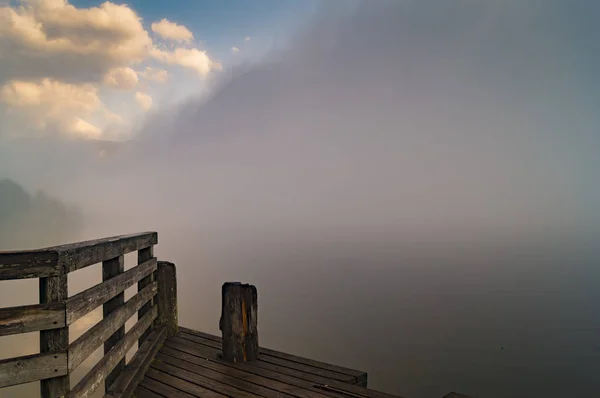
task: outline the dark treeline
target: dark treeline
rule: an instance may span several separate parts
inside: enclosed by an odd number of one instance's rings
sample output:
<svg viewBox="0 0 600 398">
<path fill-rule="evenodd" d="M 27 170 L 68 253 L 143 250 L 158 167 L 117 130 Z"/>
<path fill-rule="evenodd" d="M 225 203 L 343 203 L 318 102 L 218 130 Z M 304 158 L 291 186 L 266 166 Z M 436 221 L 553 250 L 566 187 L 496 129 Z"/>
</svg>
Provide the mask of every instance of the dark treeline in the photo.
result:
<svg viewBox="0 0 600 398">
<path fill-rule="evenodd" d="M 78 209 L 67 205 L 41 191 L 34 194 L 29 193 L 17 182 L 4 178 L 0 183 L 0 250 L 9 250 L 35 248 L 64 243 L 79 239 L 83 226 L 83 217 Z"/>
</svg>

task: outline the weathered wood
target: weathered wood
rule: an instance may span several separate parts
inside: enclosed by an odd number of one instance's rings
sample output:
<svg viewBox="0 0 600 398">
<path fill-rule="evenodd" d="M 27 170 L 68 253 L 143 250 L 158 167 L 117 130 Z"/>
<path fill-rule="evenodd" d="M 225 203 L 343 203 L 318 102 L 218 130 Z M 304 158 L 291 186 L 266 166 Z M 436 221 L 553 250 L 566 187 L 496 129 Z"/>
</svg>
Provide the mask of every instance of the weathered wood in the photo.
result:
<svg viewBox="0 0 600 398">
<path fill-rule="evenodd" d="M 168 339 L 165 343 L 164 347 L 160 352 L 166 352 L 169 348 L 199 357 L 200 365 L 208 361 L 224 364 L 228 366 L 295 386 L 302 387 L 319 388 L 318 386 L 326 385 L 344 390 L 347 394 L 351 394 L 374 398 L 397 398 L 395 396 L 375 390 L 368 390 L 354 384 L 350 384 L 353 380 L 349 378 L 345 381 L 336 380 L 328 377 L 332 375 L 322 369 L 315 369 L 312 373 L 303 372 L 293 368 L 294 362 L 290 362 L 284 366 L 279 366 L 263 361 L 265 354 L 262 354 L 259 360 L 249 363 L 228 363 L 219 359 L 220 353 L 220 347 L 217 342 L 206 340 L 207 345 L 181 337 L 185 334 L 181 332 L 178 336 Z M 333 396 L 337 393 L 321 390 L 327 395 Z M 193 361 L 193 359 L 186 358 L 186 360 Z"/>
<path fill-rule="evenodd" d="M 142 387 L 154 392 L 158 394 L 162 397 L 177 398 L 195 398 L 208 396 L 211 394 L 217 394 L 211 391 L 194 385 L 168 375 L 165 375 L 150 368 L 141 384 Z M 190 389 L 196 394 L 194 395 L 184 391 L 190 391 Z M 177 387 L 172 387 L 174 383 Z M 219 394 L 218 397 L 222 397 Z"/>
<path fill-rule="evenodd" d="M 145 232 L 136 234 L 118 236 L 63 245 L 30 251 L 20 251 L 0 252 L 0 280 L 27 278 L 36 278 L 57 276 L 134 251 L 139 250 L 158 243 L 158 236 L 156 232 Z"/>
<path fill-rule="evenodd" d="M 356 379 L 354 376 L 308 365 L 305 365 L 294 361 L 286 360 L 264 354 L 261 347 L 260 363 L 272 363 L 276 365 L 282 366 L 302 372 L 314 374 L 331 380 L 336 380 L 347 383 L 356 384 Z M 214 349 L 220 350 L 222 346 L 217 342 L 212 340 L 204 339 L 200 336 L 196 336 L 185 333 L 181 333 L 174 341 L 178 341 L 179 338 L 201 344 Z"/>
<path fill-rule="evenodd" d="M 168 336 L 174 336 L 178 331 L 177 300 L 177 292 L 176 269 L 175 265 L 169 262 L 159 261 L 155 275 L 155 278 L 158 284 L 158 292 L 155 298 L 155 304 L 158 308 L 158 316 L 156 322 L 157 325 L 167 327 Z"/>
<path fill-rule="evenodd" d="M 248 371 L 256 365 L 260 360 L 249 363 L 229 363 L 216 358 L 216 352 L 208 350 L 201 349 L 197 351 L 188 346 L 179 344 L 169 340 L 157 356 L 157 359 L 169 363 L 176 364 L 176 361 L 168 359 L 169 356 L 194 364 L 195 366 L 190 365 L 186 369 L 193 371 L 197 371 L 197 366 L 209 369 L 227 376 L 227 383 L 234 382 L 231 378 L 242 380 L 288 395 L 290 395 L 300 398 L 318 398 L 326 396 L 337 398 L 347 398 L 340 394 L 322 391 L 314 387 L 312 383 L 306 382 L 298 384 L 285 379 L 285 376 L 279 375 L 274 372 L 264 371 Z M 261 390 L 253 389 L 252 392 L 261 394 Z M 223 376 L 215 376 L 222 380 Z"/>
<path fill-rule="evenodd" d="M 63 275 L 57 277 L 39 278 L 39 298 L 41 304 L 46 304 L 60 302 L 64 302 L 68 296 L 68 284 L 67 275 Z M 45 354 L 47 353 L 52 354 L 61 352 L 65 352 L 69 343 L 69 330 L 67 326 L 57 329 L 40 331 L 40 353 Z M 70 388 L 69 376 L 58 376 L 40 381 L 41 398 L 49 398 L 62 397 Z"/>
<path fill-rule="evenodd" d="M 72 370 L 78 366 L 101 345 L 107 341 L 114 333 L 122 328 L 127 320 L 136 313 L 141 306 L 147 302 L 157 291 L 156 282 L 145 288 L 130 299 L 127 303 L 108 315 L 68 346 L 69 360 L 69 370 Z M 113 344 L 105 353 L 109 351 Z"/>
<path fill-rule="evenodd" d="M 0 361 L 0 388 L 15 385 L 61 376 L 67 375 L 67 355 L 64 351 L 60 353 L 38 354 L 3 360 Z"/>
<path fill-rule="evenodd" d="M 257 291 L 255 286 L 247 284 L 235 283 L 228 282 L 223 284 L 222 289 L 222 312 L 219 326 L 222 333 L 222 353 L 224 361 L 237 362 L 250 362 L 258 359 L 259 355 L 258 333 L 257 326 Z"/>
<path fill-rule="evenodd" d="M 165 327 L 155 328 L 136 353 L 124 370 L 111 386 L 104 396 L 106 398 L 129 398 L 140 383 L 159 349 L 161 348 L 164 341 L 167 336 L 167 332 Z"/>
<path fill-rule="evenodd" d="M 161 372 L 184 380 L 202 387 L 207 388 L 230 397 L 245 398 L 256 398 L 261 396 L 246 390 L 253 390 L 252 386 L 240 389 L 236 385 L 236 380 L 228 380 L 225 382 L 226 375 L 188 363 L 184 361 L 161 354 L 160 354 L 152 364 L 151 367 Z"/>
<path fill-rule="evenodd" d="M 140 249 L 141 248 L 157 244 L 158 240 L 158 236 L 156 232 L 146 232 L 134 234 L 118 236 L 82 242 L 60 246 L 55 248 L 59 253 L 59 266 L 63 267 L 66 273 L 114 258 Z"/>
<path fill-rule="evenodd" d="M 356 384 L 367 388 L 367 373 L 349 368 L 331 364 L 286 353 L 262 347 L 260 347 L 261 358 L 270 356 L 314 367 L 342 374 L 348 375 L 356 379 Z M 179 336 L 183 337 L 190 336 L 191 339 L 200 338 L 212 341 L 221 344 L 223 339 L 220 337 L 180 326 L 179 330 L 183 333 Z"/>
<path fill-rule="evenodd" d="M 293 397 L 304 398 L 321 398 L 321 394 L 311 394 L 308 390 L 300 391 L 290 391 L 290 386 L 269 379 L 256 376 L 228 366 L 205 360 L 165 347 L 157 356 L 158 362 L 152 366 L 156 369 L 204 386 L 202 378 L 196 378 L 187 376 L 184 372 L 180 372 L 178 368 L 184 369 L 193 374 L 214 380 L 226 385 L 230 385 L 251 394 L 265 397 L 276 398 L 289 398 Z M 229 392 L 218 384 L 212 389 L 222 393 Z M 238 397 L 243 395 L 237 395 L 231 395 L 232 396 Z"/>
<path fill-rule="evenodd" d="M 167 397 L 186 397 L 219 398 L 227 396 L 198 385 L 164 373 L 151 368 L 148 371 L 146 375 L 147 376 L 142 385 Z M 150 384 L 151 380 L 160 382 L 163 386 L 160 386 L 156 384 Z"/>
<path fill-rule="evenodd" d="M 153 250 L 153 246 L 148 246 L 138 250 L 138 265 L 143 263 L 154 257 Z M 154 278 L 154 274 L 150 274 L 139 280 L 138 285 L 138 291 L 140 291 L 152 282 Z M 138 312 L 138 319 L 141 319 L 150 309 L 153 305 L 153 300 L 151 300 L 143 306 Z M 147 331 L 143 333 L 138 342 L 138 346 L 141 346 L 152 330 L 152 326 Z"/>
<path fill-rule="evenodd" d="M 121 360 L 140 337 L 143 332 L 152 324 L 157 314 L 156 307 L 153 307 L 143 318 L 139 320 L 113 348 L 101 358 L 99 362 L 89 371 L 73 389 L 69 392 L 68 397 L 73 398 L 83 398 L 90 397 L 97 388 L 102 384 L 106 377 Z"/>
<path fill-rule="evenodd" d="M 164 398 L 164 396 L 158 394 L 145 388 L 145 387 L 140 386 L 136 389 L 135 396 L 137 398 Z"/>
<path fill-rule="evenodd" d="M 22 251 L 0 252 L 0 280 L 4 280 L 58 276 L 62 273 L 58 263 L 58 252 L 54 251 L 39 250 L 33 251 Z"/>
<path fill-rule="evenodd" d="M 0 336 L 4 336 L 8 335 L 60 328 L 66 326 L 65 315 L 65 303 L 49 303 L 47 304 L 41 304 L 4 308 L 0 308 Z"/>
<path fill-rule="evenodd" d="M 102 266 L 102 275 L 103 281 L 108 281 L 124 272 L 124 254 L 115 258 L 103 261 Z M 125 302 L 124 296 L 124 292 L 121 292 L 103 304 L 103 316 L 104 320 L 117 310 L 122 309 Z M 115 330 L 113 334 L 104 339 L 105 336 L 101 336 L 104 340 L 104 354 L 108 353 L 115 344 L 125 336 L 125 321 L 130 317 L 127 317 L 121 322 L 119 327 Z M 125 367 L 125 358 L 123 358 L 114 368 L 110 374 L 105 378 L 105 392 L 114 381 Z"/>
<path fill-rule="evenodd" d="M 164 398 L 164 396 L 158 394 L 145 388 L 146 387 L 139 386 L 136 390 L 135 394 L 131 397 L 136 398 Z"/>
<path fill-rule="evenodd" d="M 101 283 L 69 298 L 66 300 L 67 324 L 71 324 L 80 318 L 125 290 L 130 287 L 143 278 L 151 274 L 156 270 L 157 262 L 155 258 L 153 258 L 107 281 Z"/>
</svg>

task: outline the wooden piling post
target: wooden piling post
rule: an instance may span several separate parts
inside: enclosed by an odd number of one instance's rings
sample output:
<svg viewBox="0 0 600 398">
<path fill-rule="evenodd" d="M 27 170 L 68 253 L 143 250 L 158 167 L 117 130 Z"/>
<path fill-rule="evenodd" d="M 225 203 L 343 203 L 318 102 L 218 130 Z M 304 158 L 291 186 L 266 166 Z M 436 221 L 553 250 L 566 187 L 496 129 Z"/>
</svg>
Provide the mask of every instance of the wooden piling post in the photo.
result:
<svg viewBox="0 0 600 398">
<path fill-rule="evenodd" d="M 220 322 L 220 329 L 222 332 L 222 359 L 231 362 L 249 362 L 258 359 L 259 355 L 259 350 L 257 324 L 257 291 L 255 286 L 247 284 L 242 284 L 238 282 L 228 282 L 223 284 L 222 289 L 222 312 Z"/>
<path fill-rule="evenodd" d="M 158 285 L 158 289 L 155 301 L 157 305 L 158 313 L 156 324 L 162 326 L 166 326 L 168 336 L 174 336 L 178 331 L 177 302 L 177 293 L 176 270 L 175 264 L 159 260 L 155 277 Z"/>
</svg>

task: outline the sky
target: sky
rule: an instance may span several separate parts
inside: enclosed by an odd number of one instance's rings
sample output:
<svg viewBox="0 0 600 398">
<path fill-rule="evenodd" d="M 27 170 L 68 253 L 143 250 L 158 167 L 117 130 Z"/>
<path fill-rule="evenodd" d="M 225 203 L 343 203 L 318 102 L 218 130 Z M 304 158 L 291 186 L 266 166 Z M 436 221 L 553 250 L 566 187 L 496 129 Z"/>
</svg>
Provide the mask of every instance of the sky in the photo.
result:
<svg viewBox="0 0 600 398">
<path fill-rule="evenodd" d="M 300 2 L 263 0 L 255 2 L 231 1 L 185 1 L 172 8 L 168 3 L 144 1 L 120 2 L 36 0 L 5 2 L 0 11 L 2 26 L 0 37 L 2 71 L 0 75 L 3 136 L 21 136 L 24 130 L 32 134 L 56 134 L 75 137 L 116 140 L 130 139 L 134 133 L 134 125 L 153 109 L 173 104 L 192 95 L 200 95 L 207 90 L 211 80 L 236 64 L 259 59 L 264 52 L 285 42 L 286 38 L 302 20 L 315 11 L 315 1 Z"/>
<path fill-rule="evenodd" d="M 128 2 L 131 8 L 105 3 L 102 9 L 84 10 L 91 4 L 44 1 L 12 2 L 0 10 L 0 178 L 11 178 L 33 197 L 38 189 L 81 212 L 81 240 L 154 229 L 159 233 L 158 257 L 177 263 L 182 323 L 217 333 L 218 289 L 223 280 L 256 282 L 261 296 L 261 335 L 268 344 L 369 371 L 373 386 L 411 397 L 441 396 L 452 390 L 492 397 L 544 395 L 550 397 L 582 396 L 597 389 L 597 333 L 596 288 L 600 223 L 600 192 L 596 174 L 600 167 L 600 78 L 599 2 L 558 0 L 485 2 L 420 0 L 369 0 L 353 2 L 351 1 Z M 333 336 L 363 350 L 345 350 L 343 345 L 325 344 Z M 39 246 L 25 235 L 15 248 Z M 396 344 L 365 345 L 364 336 Z M 361 302 L 361 314 L 349 313 L 350 302 Z M 517 348 L 497 355 L 496 346 Z M 373 321 L 386 324 L 373 332 Z M 333 333 L 320 326 L 330 321 Z"/>
</svg>

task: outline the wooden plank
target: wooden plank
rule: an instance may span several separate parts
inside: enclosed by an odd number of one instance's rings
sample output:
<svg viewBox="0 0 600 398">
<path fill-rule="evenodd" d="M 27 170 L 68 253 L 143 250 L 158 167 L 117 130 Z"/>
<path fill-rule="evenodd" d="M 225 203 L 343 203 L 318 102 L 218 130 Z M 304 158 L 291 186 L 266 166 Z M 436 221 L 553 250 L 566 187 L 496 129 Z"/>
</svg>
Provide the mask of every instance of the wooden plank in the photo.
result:
<svg viewBox="0 0 600 398">
<path fill-rule="evenodd" d="M 156 270 L 157 264 L 156 258 L 153 258 L 109 280 L 88 289 L 71 297 L 66 300 L 67 324 L 71 324 L 94 309 L 103 304 L 113 297 L 122 292 Z"/>
<path fill-rule="evenodd" d="M 45 304 L 57 302 L 64 302 L 68 296 L 68 282 L 67 275 L 63 275 L 57 277 L 39 278 L 39 298 L 41 304 Z M 58 329 L 40 331 L 40 354 L 53 354 L 66 351 L 69 343 L 69 329 L 66 325 L 65 327 Z M 62 397 L 70 390 L 70 383 L 68 375 L 56 375 L 56 377 L 48 378 L 40 382 L 40 394 L 42 398 L 51 398 Z"/>
<path fill-rule="evenodd" d="M 235 387 L 254 394 L 266 397 L 274 397 L 322 398 L 326 395 L 296 387 L 267 378 L 255 375 L 229 366 L 204 359 L 172 349 L 168 347 L 164 347 L 157 356 L 157 364 L 152 366 L 162 371 L 173 374 L 178 377 L 185 378 L 177 369 L 185 369 L 189 372 L 207 377 Z M 169 370 L 163 363 L 174 367 Z M 222 393 L 225 390 L 217 390 Z"/>
<path fill-rule="evenodd" d="M 110 322 L 106 324 L 111 326 L 105 326 L 105 333 L 107 328 L 112 334 L 108 336 L 100 334 L 97 341 L 102 340 L 104 343 L 104 354 L 108 353 L 113 346 L 125 336 L 125 322 L 133 315 L 134 311 L 128 317 L 126 313 L 121 319 L 110 317 L 110 315 L 123 308 L 125 303 L 124 292 L 121 292 L 103 304 L 103 321 L 110 318 Z M 124 272 L 124 255 L 119 256 L 102 262 L 102 274 L 103 282 L 108 281 Z M 107 391 L 114 381 L 125 367 L 125 356 L 114 368 L 105 380 L 105 391 Z M 113 324 L 109 325 L 112 320 Z M 130 305 L 135 307 L 135 304 Z"/>
<path fill-rule="evenodd" d="M 352 369 L 315 360 L 297 356 L 291 354 L 260 347 L 260 351 L 261 355 L 267 355 L 319 368 L 353 376 L 359 381 L 363 381 L 366 382 L 367 377 L 367 373 L 362 371 Z M 202 338 L 220 343 L 222 341 L 221 337 L 205 333 L 188 328 L 181 327 L 179 328 L 182 333 L 194 335 Z"/>
<path fill-rule="evenodd" d="M 159 354 L 159 357 L 163 352 L 203 367 L 208 367 L 214 370 L 219 371 L 234 372 L 237 377 L 270 388 L 290 394 L 290 395 L 315 398 L 326 396 L 336 398 L 347 398 L 339 394 L 335 393 L 324 392 L 314 388 L 313 383 L 307 382 L 300 384 L 291 382 L 275 372 L 260 369 L 257 371 L 249 371 L 248 369 L 254 369 L 253 367 L 261 362 L 260 360 L 249 363 L 235 363 L 225 362 L 218 358 L 220 354 L 213 348 L 208 347 L 194 348 L 168 340 Z M 236 370 L 243 373 L 235 373 Z"/>
<path fill-rule="evenodd" d="M 29 278 L 36 278 L 58 276 L 62 273 L 58 263 L 58 255 L 57 251 L 39 250 L 33 251 L 9 251 L 0 252 L 0 280 L 5 280 Z"/>
<path fill-rule="evenodd" d="M 156 232 L 145 232 L 133 234 L 117 236 L 54 247 L 59 253 L 59 266 L 63 267 L 66 273 L 114 258 L 140 249 L 146 247 L 157 244 L 158 240 L 158 236 Z"/>
<path fill-rule="evenodd" d="M 155 303 L 158 308 L 158 317 L 156 321 L 157 325 L 167 327 L 168 336 L 174 336 L 178 331 L 177 289 L 176 270 L 175 264 L 163 261 L 158 261 L 157 270 L 155 274 L 155 278 L 158 284 L 158 292 L 155 298 Z"/>
<path fill-rule="evenodd" d="M 265 354 L 261 354 L 260 361 L 272 363 L 301 371 L 307 373 L 313 374 L 334 380 L 355 384 L 356 378 L 350 375 L 333 372 L 328 370 L 310 366 L 291 361 L 288 361 Z M 219 349 L 220 351 L 221 344 L 215 341 L 201 338 L 197 336 L 184 333 L 181 333 L 178 337 L 188 340 L 214 348 Z"/>
<path fill-rule="evenodd" d="M 210 394 L 211 390 L 202 389 L 198 387 L 197 395 L 193 395 L 174 387 L 164 382 L 168 383 L 174 379 L 176 383 L 178 379 L 174 378 L 164 377 L 159 373 L 154 375 L 151 368 L 149 371 L 150 376 L 145 377 L 141 384 L 142 387 L 158 394 L 162 397 L 175 398 L 194 398 L 204 396 L 201 394 Z M 160 381 L 151 377 L 153 375 L 159 379 Z"/>
<path fill-rule="evenodd" d="M 211 371 L 201 367 L 196 367 L 192 364 L 170 357 L 159 354 L 151 366 L 151 368 L 166 374 L 182 379 L 199 386 L 207 388 L 230 397 L 243 398 L 253 398 L 260 397 L 260 395 L 251 393 L 253 385 L 250 382 L 246 387 L 242 383 L 236 383 L 235 379 L 229 380 L 225 380 L 227 377 L 223 374 Z M 236 388 L 241 384 L 243 388 Z M 173 366 L 174 362 L 178 366 Z M 194 371 L 186 370 L 186 368 Z"/>
<path fill-rule="evenodd" d="M 222 285 L 222 310 L 219 327 L 222 332 L 222 356 L 225 361 L 232 362 L 250 362 L 258 359 L 259 355 L 258 333 L 257 326 L 257 290 L 255 286 L 246 284 L 227 282 Z"/>
<path fill-rule="evenodd" d="M 8 359 L 0 361 L 0 388 L 51 378 L 67 375 L 67 355 L 64 351 L 60 353 L 38 354 Z"/>
<path fill-rule="evenodd" d="M 123 339 L 118 342 L 110 351 L 101 358 L 98 362 L 80 381 L 69 393 L 67 396 L 71 398 L 85 398 L 90 397 L 97 388 L 102 384 L 106 377 L 116 365 L 122 359 L 144 331 L 152 324 L 157 314 L 156 307 L 154 307 L 128 331 Z"/>
<path fill-rule="evenodd" d="M 66 326 L 65 303 L 56 303 L 52 303 L 12 307 L 4 308 L 0 308 L 0 336 L 32 332 L 36 331 L 60 328 Z"/>
<path fill-rule="evenodd" d="M 59 276 L 124 254 L 157 244 L 158 236 L 156 232 L 145 232 L 135 234 L 118 236 L 69 244 L 30 251 L 10 251 L 0 252 L 0 280 L 27 278 L 35 278 Z"/>
<path fill-rule="evenodd" d="M 220 353 L 219 349 L 177 337 L 166 340 L 164 349 L 171 348 L 193 355 L 200 357 L 203 362 L 207 360 L 226 364 L 229 366 L 251 373 L 274 379 L 282 382 L 300 387 L 306 387 L 315 388 L 319 385 L 327 385 L 338 388 L 351 394 L 374 398 L 397 398 L 399 397 L 378 391 L 364 388 L 356 385 L 329 379 L 318 375 L 303 372 L 286 367 L 274 365 L 260 360 L 251 363 L 233 364 L 222 362 L 218 359 Z M 331 396 L 339 396 L 339 394 L 324 392 Z"/>
<path fill-rule="evenodd" d="M 144 376 L 156 354 L 161 347 L 167 335 L 167 331 L 165 327 L 161 327 L 156 329 L 152 332 L 144 343 L 139 349 L 121 374 L 110 387 L 104 397 L 107 398 L 126 398 L 130 397 L 132 393 L 138 386 Z"/>
<path fill-rule="evenodd" d="M 150 247 L 145 247 L 138 250 L 138 264 L 142 264 L 154 257 L 153 252 L 153 246 L 148 246 Z M 154 278 L 154 274 L 150 274 L 139 280 L 138 285 L 138 291 L 140 291 L 152 282 Z M 144 305 L 138 312 L 138 319 L 141 319 L 150 309 L 154 304 L 152 299 L 151 301 Z M 150 333 L 151 333 L 152 327 L 143 333 L 138 342 L 138 346 L 141 346 Z"/>
<path fill-rule="evenodd" d="M 141 386 L 138 386 L 135 391 L 133 395 L 134 397 L 139 398 L 164 398 L 164 396 L 155 393 Z"/>
<path fill-rule="evenodd" d="M 151 379 L 170 387 L 166 392 L 159 392 L 168 397 L 180 396 L 174 394 L 173 391 L 183 392 L 185 397 L 192 396 L 190 397 L 209 398 L 217 398 L 226 397 L 228 396 L 197 385 L 176 377 L 163 373 L 151 368 L 147 372 L 145 381 Z M 143 383 L 143 386 L 149 388 L 148 383 Z"/>
<path fill-rule="evenodd" d="M 156 283 L 148 286 L 129 300 L 126 304 L 108 315 L 68 346 L 69 360 L 69 370 L 71 371 L 81 364 L 87 358 L 115 332 L 120 329 L 131 316 L 157 292 L 157 286 Z"/>
</svg>

